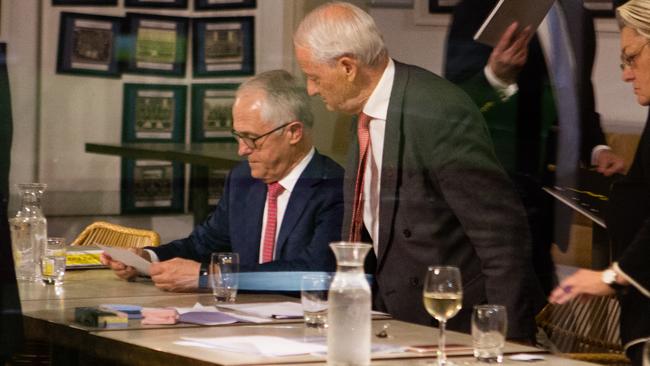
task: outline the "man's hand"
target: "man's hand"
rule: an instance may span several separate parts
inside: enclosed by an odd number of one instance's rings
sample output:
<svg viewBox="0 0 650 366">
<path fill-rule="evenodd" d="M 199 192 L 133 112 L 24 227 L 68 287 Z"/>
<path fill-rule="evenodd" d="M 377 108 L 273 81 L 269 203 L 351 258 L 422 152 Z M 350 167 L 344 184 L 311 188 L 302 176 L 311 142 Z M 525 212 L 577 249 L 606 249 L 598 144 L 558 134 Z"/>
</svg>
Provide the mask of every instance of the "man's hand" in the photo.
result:
<svg viewBox="0 0 650 366">
<path fill-rule="evenodd" d="M 488 60 L 488 65 L 497 78 L 508 84 L 515 84 L 519 73 L 527 60 L 528 52 L 528 44 L 533 34 L 530 26 L 526 27 L 523 31 L 517 33 L 518 23 L 514 22 L 506 30 L 493 50 Z"/>
<path fill-rule="evenodd" d="M 136 269 L 121 262 L 114 259 L 104 252 L 100 256 L 100 261 L 114 271 L 115 274 L 120 278 L 126 280 L 131 280 L 135 278 L 138 274 Z M 149 261 L 150 259 L 148 254 L 141 248 L 129 248 L 129 252 L 130 251 L 144 258 Z"/>
<path fill-rule="evenodd" d="M 200 268 L 200 263 L 186 259 L 178 258 L 152 264 L 150 268 L 150 274 L 155 286 L 166 291 L 180 292 L 195 291 L 198 287 L 198 279 Z"/>
<path fill-rule="evenodd" d="M 605 176 L 610 176 L 616 173 L 625 174 L 625 164 L 623 159 L 610 150 L 604 149 L 597 153 L 596 160 L 596 165 L 597 171 Z"/>
<path fill-rule="evenodd" d="M 614 294 L 615 292 L 611 287 L 602 281 L 602 271 L 596 271 L 581 269 L 572 275 L 563 280 L 558 287 L 554 289 L 549 297 L 549 302 L 554 303 L 561 304 L 565 303 L 579 295 L 583 294 L 599 296 Z"/>
</svg>

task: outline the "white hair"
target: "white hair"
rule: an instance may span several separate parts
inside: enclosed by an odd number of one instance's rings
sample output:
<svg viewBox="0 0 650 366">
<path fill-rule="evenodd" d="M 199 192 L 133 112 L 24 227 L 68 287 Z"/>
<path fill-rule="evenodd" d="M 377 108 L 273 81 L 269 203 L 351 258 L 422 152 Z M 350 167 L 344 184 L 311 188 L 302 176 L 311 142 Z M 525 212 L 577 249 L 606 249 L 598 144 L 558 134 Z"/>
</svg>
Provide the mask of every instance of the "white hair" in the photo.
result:
<svg viewBox="0 0 650 366">
<path fill-rule="evenodd" d="M 349 55 L 354 57 L 369 66 L 375 66 L 387 56 L 387 51 L 381 34 L 371 16 L 361 9 L 354 5 L 342 2 L 334 2 L 319 6 L 307 15 L 301 22 L 294 35 L 294 45 L 305 48 L 310 50 L 315 60 L 321 63 L 330 63 L 342 56 Z"/>
<path fill-rule="evenodd" d="M 309 98 L 305 90 L 290 73 L 284 70 L 273 70 L 261 73 L 241 84 L 236 93 L 237 98 L 243 93 L 253 90 L 264 92 L 265 97 L 262 103 L 261 117 L 264 121 L 269 122 L 276 126 L 295 121 L 299 121 L 309 128 L 313 125 L 313 117 L 309 103 Z"/>
<path fill-rule="evenodd" d="M 635 30 L 638 33 L 646 38 L 650 39 L 650 0 L 631 0 L 617 8 L 617 17 L 620 27 L 628 27 Z"/>
</svg>

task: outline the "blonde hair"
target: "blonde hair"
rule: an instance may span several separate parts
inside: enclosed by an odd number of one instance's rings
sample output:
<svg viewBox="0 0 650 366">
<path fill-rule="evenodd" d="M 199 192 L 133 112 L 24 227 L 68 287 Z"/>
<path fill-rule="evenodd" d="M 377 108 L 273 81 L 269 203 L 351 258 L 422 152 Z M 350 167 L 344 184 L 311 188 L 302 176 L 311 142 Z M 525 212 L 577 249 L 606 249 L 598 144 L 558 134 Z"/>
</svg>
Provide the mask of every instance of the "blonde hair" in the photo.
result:
<svg viewBox="0 0 650 366">
<path fill-rule="evenodd" d="M 620 28 L 628 27 L 634 30 L 641 35 L 649 39 L 650 39 L 650 0 L 631 0 L 617 8 L 617 17 Z"/>
<path fill-rule="evenodd" d="M 377 66 L 388 54 L 381 34 L 372 17 L 363 10 L 352 4 L 341 2 L 334 2 L 319 6 L 307 15 L 301 22 L 294 35 L 294 44 L 299 47 L 303 47 L 310 50 L 315 60 L 322 63 L 330 63 L 342 56 L 347 55 L 352 56 L 369 66 Z"/>
</svg>

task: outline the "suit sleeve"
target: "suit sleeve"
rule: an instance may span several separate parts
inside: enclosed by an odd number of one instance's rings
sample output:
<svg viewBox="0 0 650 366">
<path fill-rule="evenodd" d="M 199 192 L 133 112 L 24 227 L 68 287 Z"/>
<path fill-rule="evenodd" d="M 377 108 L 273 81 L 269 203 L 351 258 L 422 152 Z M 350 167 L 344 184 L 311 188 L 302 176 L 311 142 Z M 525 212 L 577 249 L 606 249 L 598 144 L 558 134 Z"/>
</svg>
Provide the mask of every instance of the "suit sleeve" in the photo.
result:
<svg viewBox="0 0 650 366">
<path fill-rule="evenodd" d="M 445 114 L 446 121 L 436 124 L 442 127 L 431 152 L 432 171 L 444 198 L 463 228 L 481 262 L 482 273 L 485 277 L 485 289 L 488 302 L 505 305 L 508 310 L 508 338 L 528 339 L 534 335 L 534 322 L 533 295 L 539 294 L 536 280 L 532 272 L 530 238 L 525 212 L 512 184 L 496 159 L 481 115 L 475 108 L 467 107 L 466 98 L 459 97 L 456 104 L 447 103 Z"/>
<path fill-rule="evenodd" d="M 209 262 L 211 252 L 230 251 L 229 219 L 228 212 L 228 208 L 232 179 L 230 173 L 226 179 L 223 195 L 219 201 L 215 210 L 204 222 L 194 228 L 191 234 L 186 238 L 175 240 L 167 244 L 157 247 L 148 247 L 147 249 L 153 250 L 161 261 L 179 257 L 201 262 Z"/>
<path fill-rule="evenodd" d="M 634 240 L 624 252 L 617 262 L 619 269 L 623 272 L 625 277 L 641 292 L 648 297 L 650 297 L 650 272 L 647 266 L 648 258 L 650 258 L 650 217 L 646 217 L 641 228 L 637 233 Z"/>
</svg>

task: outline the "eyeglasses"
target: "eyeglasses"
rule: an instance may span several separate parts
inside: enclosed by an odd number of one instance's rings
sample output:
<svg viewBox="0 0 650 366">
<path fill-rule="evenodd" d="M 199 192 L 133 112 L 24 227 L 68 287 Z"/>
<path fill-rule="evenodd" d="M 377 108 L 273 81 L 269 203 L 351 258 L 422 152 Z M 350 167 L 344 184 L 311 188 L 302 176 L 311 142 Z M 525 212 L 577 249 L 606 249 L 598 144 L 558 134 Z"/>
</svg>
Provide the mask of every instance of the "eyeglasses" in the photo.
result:
<svg viewBox="0 0 650 366">
<path fill-rule="evenodd" d="M 241 141 L 248 147 L 251 149 L 257 149 L 256 141 L 262 138 L 271 134 L 272 133 L 282 129 L 295 121 L 291 121 L 282 125 L 263 134 L 256 137 L 252 137 L 243 135 L 235 130 L 231 130 L 232 135 L 237 139 Z"/>
<path fill-rule="evenodd" d="M 624 67 L 634 68 L 636 59 L 643 51 L 646 46 L 650 43 L 650 41 L 649 41 L 645 43 L 634 53 L 629 55 L 622 52 L 620 58 L 621 58 L 621 62 L 620 67 L 622 71 L 626 68 Z"/>
</svg>

